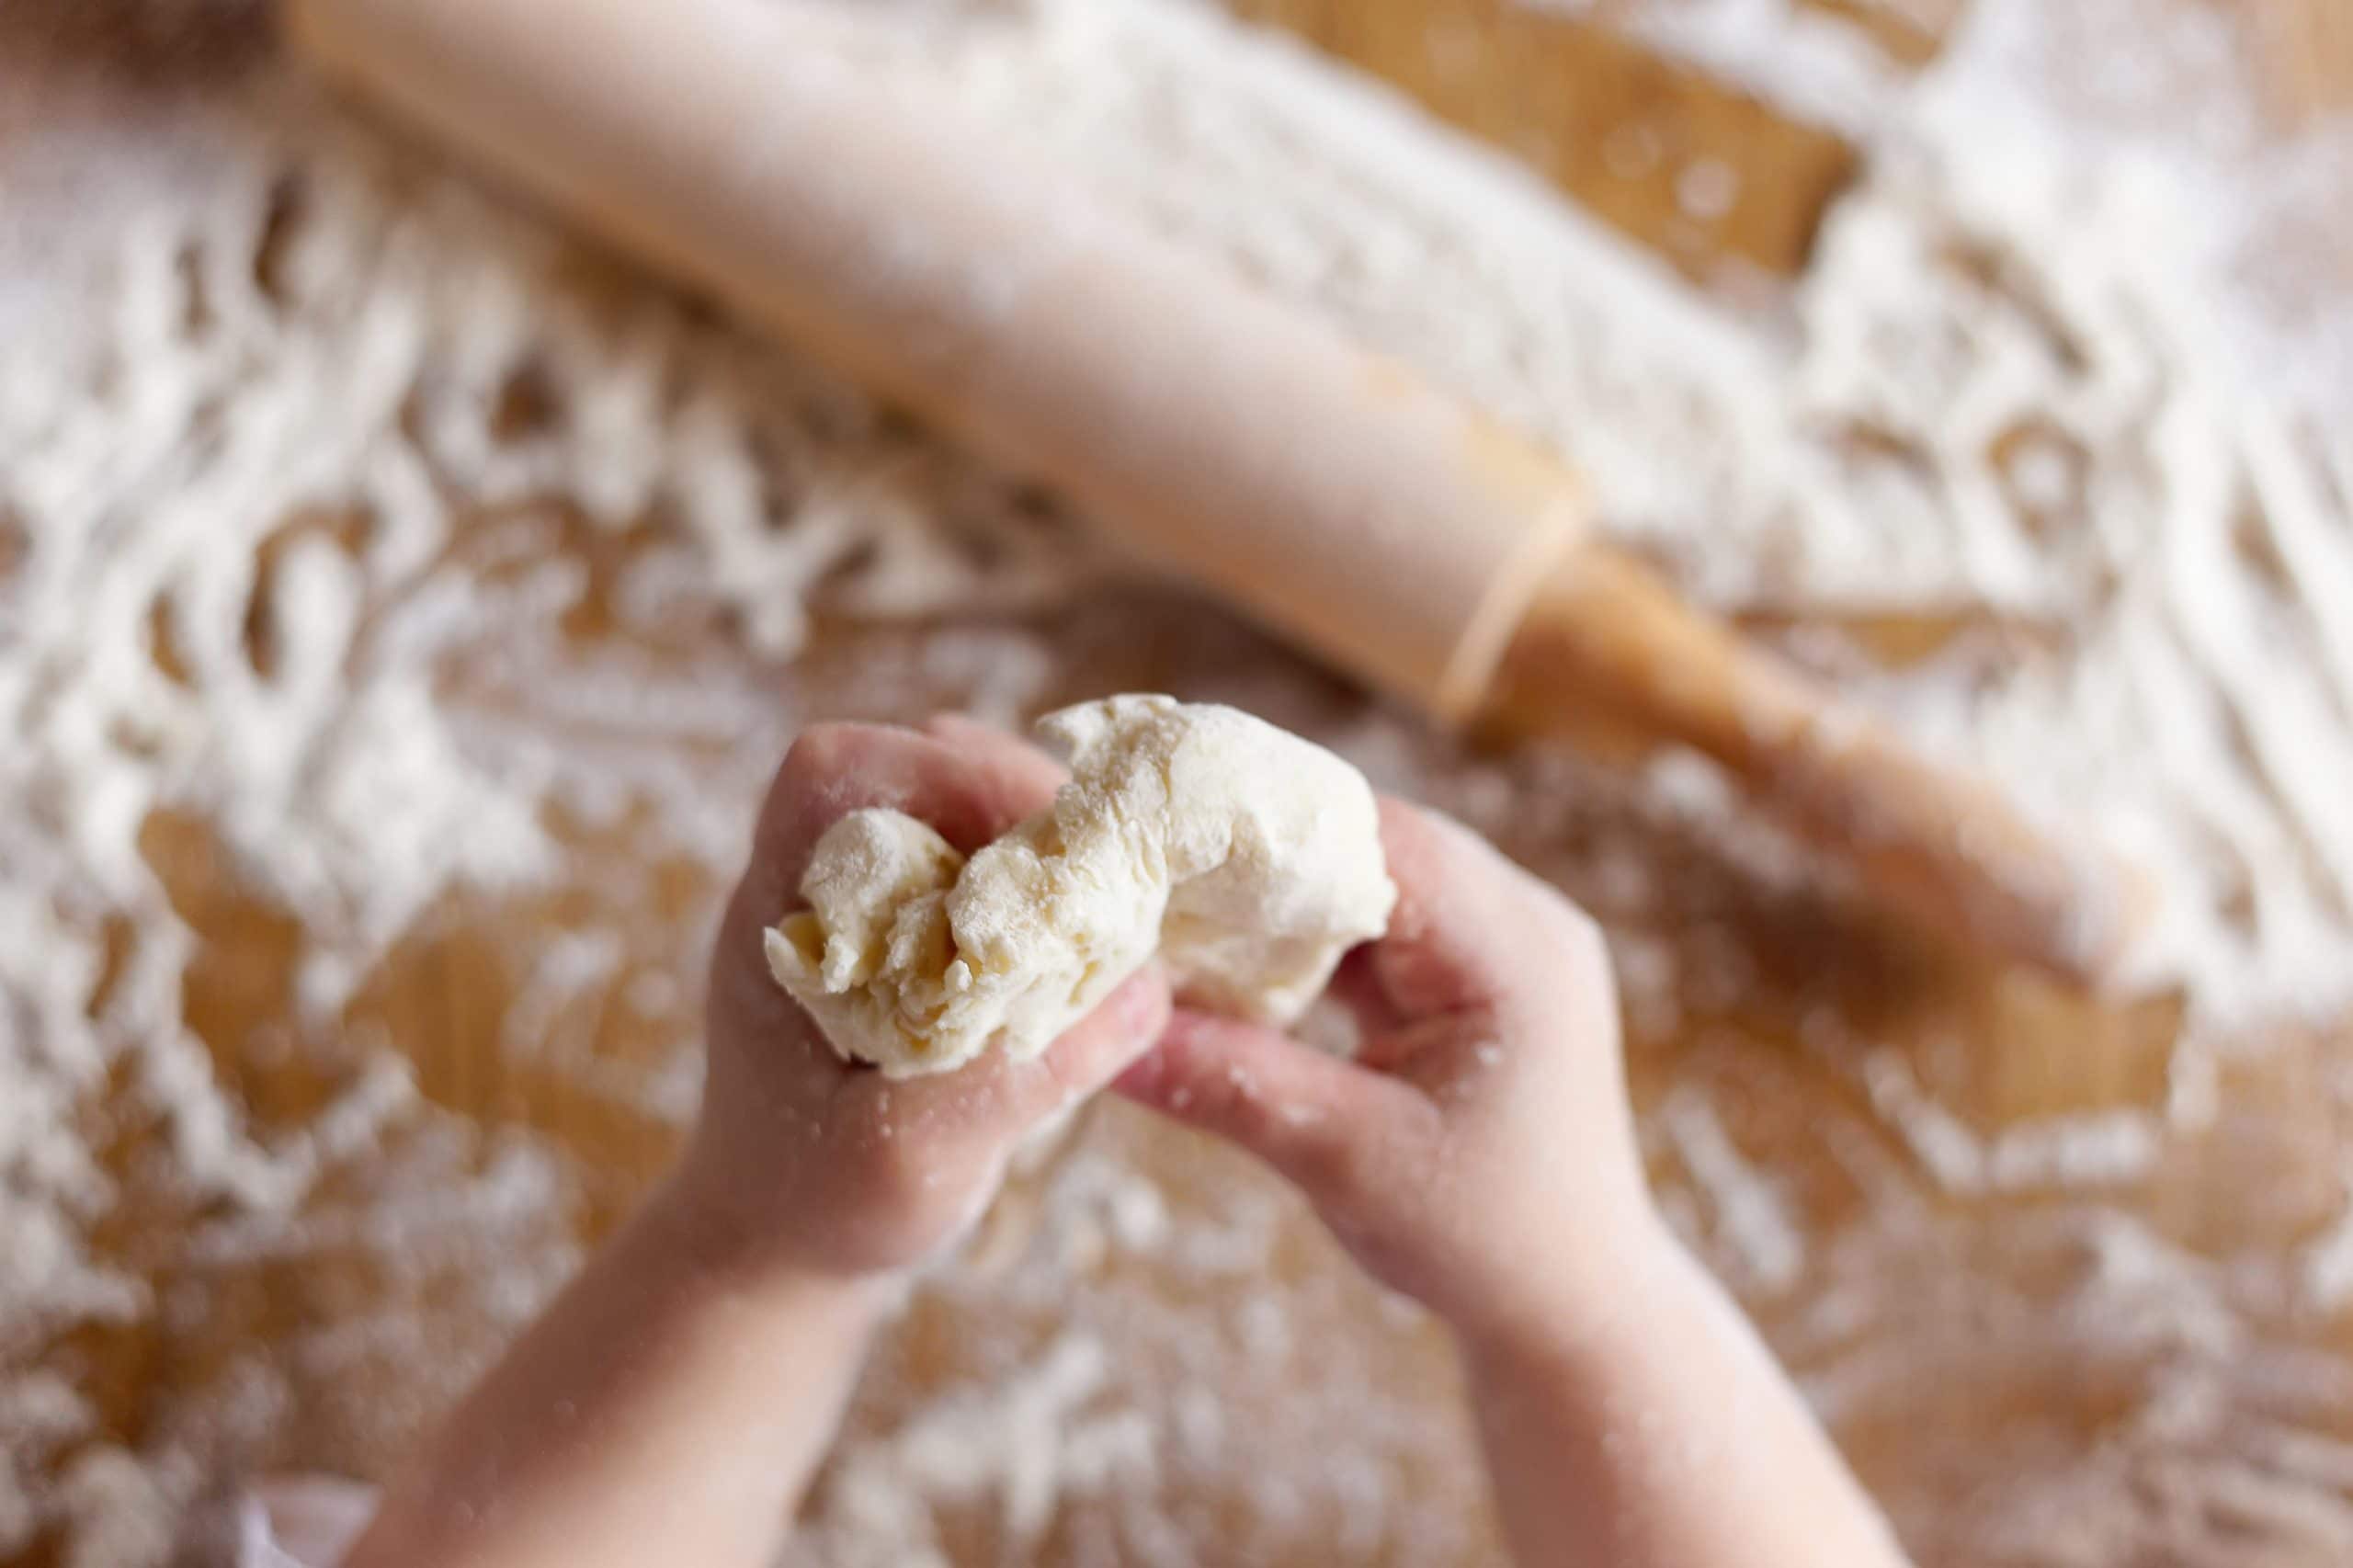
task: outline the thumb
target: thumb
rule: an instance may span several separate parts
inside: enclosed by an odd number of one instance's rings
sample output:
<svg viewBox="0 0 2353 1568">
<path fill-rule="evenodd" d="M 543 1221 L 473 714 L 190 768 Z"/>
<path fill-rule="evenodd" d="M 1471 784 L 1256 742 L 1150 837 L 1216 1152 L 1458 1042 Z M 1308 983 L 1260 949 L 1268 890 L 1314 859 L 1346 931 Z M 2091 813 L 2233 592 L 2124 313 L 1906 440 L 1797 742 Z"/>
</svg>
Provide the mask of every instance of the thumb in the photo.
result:
<svg viewBox="0 0 2353 1568">
<path fill-rule="evenodd" d="M 1172 998 L 1166 976 L 1158 964 L 1150 964 L 1122 983 L 1087 1015 L 1069 1028 L 1050 1045 L 1038 1064 L 1048 1087 L 1033 1111 L 1050 1111 L 1099 1091 L 1150 1047 L 1172 1017 Z"/>
<path fill-rule="evenodd" d="M 1361 1185 L 1372 1152 L 1394 1146 L 1403 1129 L 1425 1104 L 1404 1085 L 1363 1070 L 1266 1027 L 1180 1009 L 1154 1048 L 1124 1071 L 1112 1086 L 1131 1099 L 1238 1145 L 1260 1158 L 1319 1202 L 1341 1199 Z"/>
</svg>

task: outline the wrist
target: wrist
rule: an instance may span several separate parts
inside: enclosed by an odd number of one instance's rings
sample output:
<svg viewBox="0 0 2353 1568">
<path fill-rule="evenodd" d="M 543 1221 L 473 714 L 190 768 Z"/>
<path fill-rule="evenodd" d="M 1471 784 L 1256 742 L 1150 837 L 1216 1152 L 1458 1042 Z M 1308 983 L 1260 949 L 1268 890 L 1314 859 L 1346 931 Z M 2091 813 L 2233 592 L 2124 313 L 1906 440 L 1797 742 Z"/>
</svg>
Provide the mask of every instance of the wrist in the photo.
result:
<svg viewBox="0 0 2353 1568">
<path fill-rule="evenodd" d="M 1683 1246 L 1645 1199 L 1613 1210 L 1604 1218 L 1574 1227 L 1574 1243 L 1533 1267 L 1525 1257 L 1515 1262 L 1515 1287 L 1448 1314 L 1449 1325 L 1466 1366 L 1476 1375 L 1490 1371 L 1511 1377 L 1534 1365 L 1561 1366 L 1612 1356 L 1667 1302 L 1684 1271 Z"/>
<path fill-rule="evenodd" d="M 801 1296 L 823 1295 L 834 1301 L 847 1314 L 880 1317 L 897 1298 L 901 1288 L 895 1274 L 846 1268 L 772 1221 L 773 1202 L 746 1202 L 741 1181 L 691 1148 L 653 1194 L 631 1225 L 658 1231 L 680 1270 L 729 1290 L 762 1293 L 781 1290 Z"/>
</svg>

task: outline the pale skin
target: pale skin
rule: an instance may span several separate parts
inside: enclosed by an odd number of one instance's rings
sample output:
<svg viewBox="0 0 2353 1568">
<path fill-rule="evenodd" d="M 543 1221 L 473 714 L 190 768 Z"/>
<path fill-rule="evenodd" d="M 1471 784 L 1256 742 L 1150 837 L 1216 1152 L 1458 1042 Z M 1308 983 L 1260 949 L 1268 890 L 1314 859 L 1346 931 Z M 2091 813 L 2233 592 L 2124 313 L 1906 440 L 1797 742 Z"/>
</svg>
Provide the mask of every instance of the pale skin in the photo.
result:
<svg viewBox="0 0 2353 1568">
<path fill-rule="evenodd" d="M 867 1343 L 912 1270 L 948 1249 L 985 1207 L 1025 1131 L 1103 1086 L 1244 1147 L 1299 1188 L 1366 1272 L 1438 1314 L 1457 1344 L 1506 1538 L 1524 1565 L 1891 1568 L 1905 1561 L 1884 1523 L 1745 1322 L 1653 1214 L 1630 1121 L 1607 957 L 1590 921 L 1468 832 L 1404 803 L 1382 802 L 1382 839 L 1401 896 L 1389 936 L 1350 956 L 1334 984 L 1366 1040 L 1354 1062 L 1322 1055 L 1277 1032 L 1176 1008 L 1157 971 L 1138 974 L 1031 1063 L 988 1058 L 949 1075 L 894 1083 L 843 1062 L 766 974 L 758 933 L 790 907 L 814 838 L 848 810 L 887 804 L 923 818 L 967 851 L 1046 803 L 1061 774 L 1032 747 L 962 721 L 936 721 L 928 732 L 824 725 L 795 743 L 762 809 L 749 865 L 723 919 L 708 993 L 710 1066 L 702 1117 L 677 1170 L 460 1407 L 386 1496 L 346 1568 L 597 1568 L 659 1561 L 765 1568 L 845 1408 Z"/>
</svg>

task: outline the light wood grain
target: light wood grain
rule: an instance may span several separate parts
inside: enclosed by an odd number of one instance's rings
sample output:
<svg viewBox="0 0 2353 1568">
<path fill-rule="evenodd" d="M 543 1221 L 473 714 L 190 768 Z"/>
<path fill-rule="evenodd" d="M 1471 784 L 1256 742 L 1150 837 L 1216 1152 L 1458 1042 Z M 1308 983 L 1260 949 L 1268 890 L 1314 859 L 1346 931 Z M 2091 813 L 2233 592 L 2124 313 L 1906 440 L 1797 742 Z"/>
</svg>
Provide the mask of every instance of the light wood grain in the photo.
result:
<svg viewBox="0 0 2353 1568">
<path fill-rule="evenodd" d="M 1570 554 L 1543 581 L 1502 661 L 1483 712 L 1496 733 L 1524 738 L 1577 733 L 1599 721 L 1654 753 L 1686 746 L 1713 759 L 1742 787 L 1745 809 L 1770 818 L 1853 876 L 1866 894 L 1923 933 L 2080 985 L 2097 983 L 2146 926 L 2155 900 L 2142 873 L 2118 858 L 2074 845 L 2018 813 L 1992 785 L 1958 767 L 1931 765 L 1872 716 L 1836 699 L 1722 623 L 1690 612 L 1656 573 L 1628 554 L 1598 540 Z"/>
<path fill-rule="evenodd" d="M 2177 1091 L 2178 997 L 2107 1006 L 1927 951 L 1842 903 L 1779 890 L 1702 835 L 1610 793 L 1604 778 L 1536 759 L 1502 843 L 1589 904 L 1631 951 L 1656 943 L 1681 967 L 1675 1011 L 1632 1018 L 1629 1070 L 1647 1126 L 1677 1095 L 1702 1090 L 1808 1236 L 1833 1237 L 1794 1292 L 1745 1286 L 1749 1307 L 1802 1374 L 1854 1348 L 1825 1335 L 1816 1277 L 1864 1258 L 1870 1300 L 1904 1305 L 1843 1329 L 1863 1346 L 1938 1346 L 1885 1385 L 1843 1392 L 1836 1433 L 1869 1481 L 1897 1506 L 1926 1563 L 1972 1563 L 1968 1526 L 1981 1492 L 2056 1455 L 2116 1454 L 2118 1493 L 2156 1483 L 2121 1458 L 2148 1439 L 2125 1394 L 2162 1373 L 2171 1344 L 2094 1355 L 2043 1326 L 2052 1292 L 2109 1262 L 2032 1242 L 2065 1206 L 2046 1194 L 1963 1190 L 1936 1181 L 1878 1100 L 1888 1081 L 1914 1084 L 1979 1136 L 2040 1115 L 2157 1109 Z M 594 1243 L 667 1160 L 678 1129 L 594 1085 L 578 1062 L 620 1072 L 655 1063 L 677 1032 L 626 1005 L 630 979 L 659 973 L 693 1005 L 701 924 L 720 889 L 702 866 L 650 847 L 628 824 L 556 824 L 573 858 L 558 887 L 451 900 L 428 912 L 367 977 L 333 1030 L 305 1032 L 293 991 L 301 923 L 237 875 L 200 817 L 173 812 L 150 822 L 142 846 L 196 943 L 183 1000 L 187 1021 L 264 1138 L 297 1131 L 380 1041 L 407 1056 L 426 1099 L 477 1132 L 482 1161 L 508 1135 L 543 1139 L 577 1176 L 556 1236 L 517 1237 L 517 1249 Z M 1851 150 L 1583 22 L 1543 17 L 1499 0 L 1235 0 L 1246 11 L 1293 27 L 1542 168 L 1588 206 L 1695 277 L 1719 275 L 1725 261 L 1784 276 L 1802 267 L 1824 206 L 1854 171 Z M 74 1333 L 38 1352 L 89 1398 L 108 1436 L 134 1446 L 169 1432 L 181 1398 L 255 1358 L 281 1368 L 292 1402 L 263 1433 L 222 1445 L 222 1461 L 381 1472 L 449 1382 L 494 1351 L 506 1326 L 431 1295 L 464 1296 L 462 1279 L 393 1280 L 358 1254 L 201 1265 L 177 1246 L 206 1208 L 151 1176 L 142 1153 L 168 1131 L 113 1085 L 87 1107 L 91 1137 L 125 1195 L 91 1239 L 173 1309 Z M 2269 1036 L 2219 1067 L 2219 1114 L 2170 1142 L 2157 1168 L 2103 1195 L 2113 1210 L 2194 1260 L 2217 1292 L 2257 1263 L 2302 1256 L 2341 1208 L 2348 1114 L 2336 1065 L 2353 1036 L 2318 1029 Z M 1166 687 L 1207 696 L 1280 683 L 1292 723 L 1339 730 L 1363 713 L 1361 699 L 1205 606 L 1148 594 L 1115 598 L 1051 636 L 1087 689 Z M 1428 1409 L 1430 1460 L 1401 1483 L 1425 1507 L 1476 1518 L 1477 1480 L 1456 1466 L 1446 1345 L 1348 1284 L 1327 1240 L 1294 1208 L 1281 1209 L 1272 1286 L 1296 1297 L 1303 1343 L 1379 1358 L 1347 1364 Z M 925 1298 L 882 1348 L 857 1430 L 886 1431 L 954 1379 L 982 1375 L 961 1346 L 1047 1330 L 1004 1307 Z M 1073 1134 L 1147 1174 L 1179 1227 L 1211 1223 L 1265 1179 L 1232 1156 L 1107 1104 Z M 622 932 L 627 961 L 551 1028 L 569 1058 L 517 1052 L 509 1041 L 531 956 L 564 931 Z M 2298 117 L 2353 97 L 2341 0 L 2278 0 L 2262 27 L 2283 100 Z M 358 1381 L 284 1349 L 392 1303 L 429 1315 L 433 1362 Z M 2268 1363 L 2241 1345 L 2249 1408 L 2291 1403 L 2293 1369 L 2339 1365 L 2353 1347 L 2347 1323 L 2256 1301 Z M 814 708 L 903 645 L 907 633 L 829 630 L 801 665 L 752 672 Z M 1233 1299 L 1148 1257 L 1108 1257 L 1084 1275 L 1084 1291 L 1166 1303 L 1214 1323 Z M 1219 1392 L 1238 1423 L 1274 1422 L 1327 1375 L 1297 1359 Z M 958 1562 L 997 1562 L 1013 1551 L 985 1501 L 944 1510 Z M 1696 218 L 1675 198 L 1678 171 L 1709 157 L 1737 175 L 1730 210 Z M 1080 1562 L 1108 1505 L 1080 1500 L 1023 1559 Z M 982 1244 L 982 1269 L 1018 1255 L 1040 1187 L 1025 1177 Z M 1245 1493 L 1204 1479 L 1176 1500 L 1239 1541 L 1251 1516 Z M 631 541 L 573 525 L 554 548 L 604 585 Z M 722 625 L 683 631 L 665 656 L 741 673 L 749 656 Z M 1847 629 L 1893 660 L 1934 645 L 1955 628 L 1929 620 Z M 1705 1236 L 1714 1223 L 1671 1147 L 1653 1139 L 1655 1174 Z M 584 649 L 626 638 L 597 587 L 570 626 Z M 1589 872 L 1614 848 L 1661 889 L 1654 902 Z M 912 684 L 867 715 L 910 720 L 956 690 Z M 2353 1413 L 2302 1412 L 2307 1433 L 2353 1442 Z M 1912 1332 L 1945 1312 L 1962 1316 L 1941 1339 Z M 1955 1282 L 1984 1278 L 2007 1294 L 1968 1296 Z M 1192 1379 L 1201 1368 L 1173 1357 L 1165 1375 Z M 1069 675 L 1044 699 L 1086 694 Z"/>
<path fill-rule="evenodd" d="M 2260 61 L 2267 73 L 2272 108 L 2290 126 L 2310 125 L 2353 108 L 2353 6 L 2337 0 L 2250 0 L 2235 14 L 2252 37 Z"/>
<path fill-rule="evenodd" d="M 1336 56 L 1386 78 L 1441 118 L 1493 142 L 1556 181 L 1587 209 L 1695 278 L 1711 275 L 1736 262 L 1784 278 L 1802 267 L 1823 210 L 1856 172 L 1854 151 L 1826 131 L 1795 122 L 1734 90 L 1658 59 L 1602 24 L 1510 0 L 1421 0 L 1406 5 L 1358 4 L 1355 0 L 1235 0 L 1240 13 L 1299 32 Z"/>
</svg>

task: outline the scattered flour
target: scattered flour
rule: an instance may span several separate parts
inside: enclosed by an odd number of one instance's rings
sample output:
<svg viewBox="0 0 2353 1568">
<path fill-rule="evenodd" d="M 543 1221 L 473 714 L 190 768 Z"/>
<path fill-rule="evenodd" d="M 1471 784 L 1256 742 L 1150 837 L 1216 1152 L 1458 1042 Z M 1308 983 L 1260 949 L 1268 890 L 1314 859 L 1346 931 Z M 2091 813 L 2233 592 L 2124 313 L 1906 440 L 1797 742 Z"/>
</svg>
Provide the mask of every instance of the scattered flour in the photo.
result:
<svg viewBox="0 0 2353 1568">
<path fill-rule="evenodd" d="M 764 770 L 802 711 L 881 711 L 948 685 L 1000 718 L 1026 717 L 1122 637 L 1009 625 L 1102 574 L 1071 520 L 789 357 L 764 350 L 347 116 L 252 47 L 210 74 L 160 83 L 0 49 L 0 98 L 45 131 L 0 142 L 0 1553 L 62 1531 L 77 1563 L 153 1562 L 177 1509 L 227 1470 L 316 1455 L 381 1464 L 436 1397 L 364 1398 L 367 1374 L 430 1362 L 461 1377 L 563 1278 L 596 1172 L 525 1133 L 497 1140 L 435 1110 L 433 1041 L 384 1040 L 369 983 L 463 900 L 534 899 L 596 839 L 724 874 Z M 2325 1024 L 2353 997 L 2353 552 L 2351 133 L 2269 138 L 2218 7 L 1976 0 L 1929 68 L 1894 62 L 1826 6 L 1763 0 L 1579 7 L 1854 141 L 1865 161 L 1790 290 L 1746 305 L 1694 293 L 1503 161 L 1436 132 L 1388 95 L 1175 0 L 777 1 L 807 8 L 813 37 L 1006 117 L 1118 200 L 1556 445 L 1591 475 L 1610 525 L 1722 610 L 1810 630 L 1788 652 L 2050 813 L 2098 802 L 2097 830 L 2157 869 L 2170 895 L 2148 976 L 2183 990 L 2182 1122 L 2130 1109 L 1987 1130 L 1935 1100 L 1899 1052 L 1836 1058 L 1862 1108 L 1818 1135 L 1861 1191 L 1859 1221 L 1835 1227 L 1695 1090 L 1669 1094 L 1658 1125 L 1811 1389 L 1842 1420 L 1937 1378 L 1969 1386 L 2003 1339 L 2134 1391 L 2119 1440 L 2043 1432 L 2055 1460 L 1906 1525 L 1979 1561 L 2226 1561 L 2234 1527 L 2320 1559 L 2349 1551 L 2344 1362 L 2247 1327 L 2345 1300 L 2342 1194 L 2193 1244 L 2078 1202 L 2140 1188 L 2189 1123 L 2232 1136 L 2211 1064 L 2279 1025 Z M 1333 1271 L 1283 1263 L 1296 1221 L 1247 1182 L 1178 1202 L 1106 1176 L 1109 1132 L 1047 1176 L 1037 1239 L 1005 1274 L 955 1273 L 934 1287 L 949 1308 L 1065 1316 L 1083 1272 L 1089 1321 L 971 1369 L 963 1392 L 851 1443 L 812 1528 L 824 1562 L 950 1560 L 938 1508 L 984 1504 L 1003 1540 L 1034 1541 L 1074 1503 L 1122 1560 L 1181 1562 L 1230 1533 L 1172 1505 L 1216 1487 L 1248 1497 L 1238 1556 L 1315 1541 L 1346 1560 L 1466 1561 L 1481 1545 L 1462 1509 L 1394 1502 L 1428 1447 L 1442 1377 L 1401 1388 L 1423 1340 L 1366 1341 Z M 1586 801 L 1720 837 L 1725 804 L 1673 767 L 1613 785 L 1552 756 L 1481 761 L 1195 621 L 1183 657 L 1245 703 L 1553 858 L 1539 868 L 1631 915 L 1655 893 L 1611 841 L 1561 850 Z M 615 941 L 645 886 L 535 956 L 505 1051 L 670 1129 L 693 1094 L 687 934 Z M 214 935 L 158 834 L 183 818 L 292 926 L 290 1051 L 321 1077 L 315 1106 L 271 1112 L 243 1089 L 244 1052 L 200 1027 Z M 244 1293 L 299 1265 L 334 1328 L 188 1376 L 185 1397 L 135 1432 L 77 1384 L 66 1342 L 237 1322 Z M 1628 944 L 1637 1019 L 1665 1031 L 1748 987 L 1735 941 L 1699 926 Z M 1336 1391 L 1219 1419 L 1190 1375 L 1281 1345 L 1318 1346 Z M 1996 1246 L 1949 1218 L 1949 1205 L 2063 1196 L 2068 1218 Z M 819 622 L 906 622 L 962 619 L 827 667 Z M 1199 1325 L 1219 1287 L 1289 1269 L 1230 1346 Z M 610 986 L 657 1040 L 639 1061 L 598 1055 L 621 1024 L 566 1001 Z M 1908 661 L 1874 657 L 1868 630 L 1892 619 L 1947 633 Z M 1698 164 L 1675 184 L 1699 216 L 1749 196 Z M 134 1247 L 99 1239 L 148 1208 L 184 1219 Z M 1811 874 L 1768 846 L 1735 857 L 1776 886 Z M 633 651 L 582 651 L 565 637 L 603 617 Z M 1630 131 L 1608 144 L 1629 168 L 1671 156 Z M 434 1312 L 375 1312 L 386 1278 Z"/>
<path fill-rule="evenodd" d="M 1756 1290 L 1773 1294 L 1796 1284 L 1805 1265 L 1805 1241 L 1774 1185 L 1735 1147 L 1712 1106 L 1696 1091 L 1682 1091 L 1670 1097 L 1656 1114 L 1696 1187 L 1711 1196 L 1716 1229 Z"/>
<path fill-rule="evenodd" d="M 1033 1548 L 1063 1498 L 1116 1485 L 1149 1487 L 1154 1476 L 1154 1429 L 1143 1413 L 1131 1407 L 1088 1411 L 1108 1381 L 1109 1350 L 1099 1339 L 1075 1333 L 1051 1343 L 1037 1362 L 963 1393 L 950 1390 L 910 1425 L 881 1440 L 852 1448 L 840 1458 L 833 1485 L 840 1508 L 834 1521 L 845 1535 L 834 1561 L 849 1563 L 949 1562 L 935 1541 L 918 1545 L 907 1536 L 909 1494 L 949 1504 L 985 1494 L 995 1499 L 1014 1546 Z"/>
<path fill-rule="evenodd" d="M 2145 1113 L 2126 1109 L 2016 1121 L 1990 1141 L 1981 1138 L 1969 1125 L 1926 1093 L 1901 1057 L 1892 1052 L 1872 1055 L 1864 1065 L 1863 1079 L 1876 1111 L 1906 1143 L 1940 1188 L 1960 1195 L 2055 1189 L 2082 1191 L 2132 1184 L 2151 1174 L 2161 1152 L 2159 1125 Z"/>
</svg>

